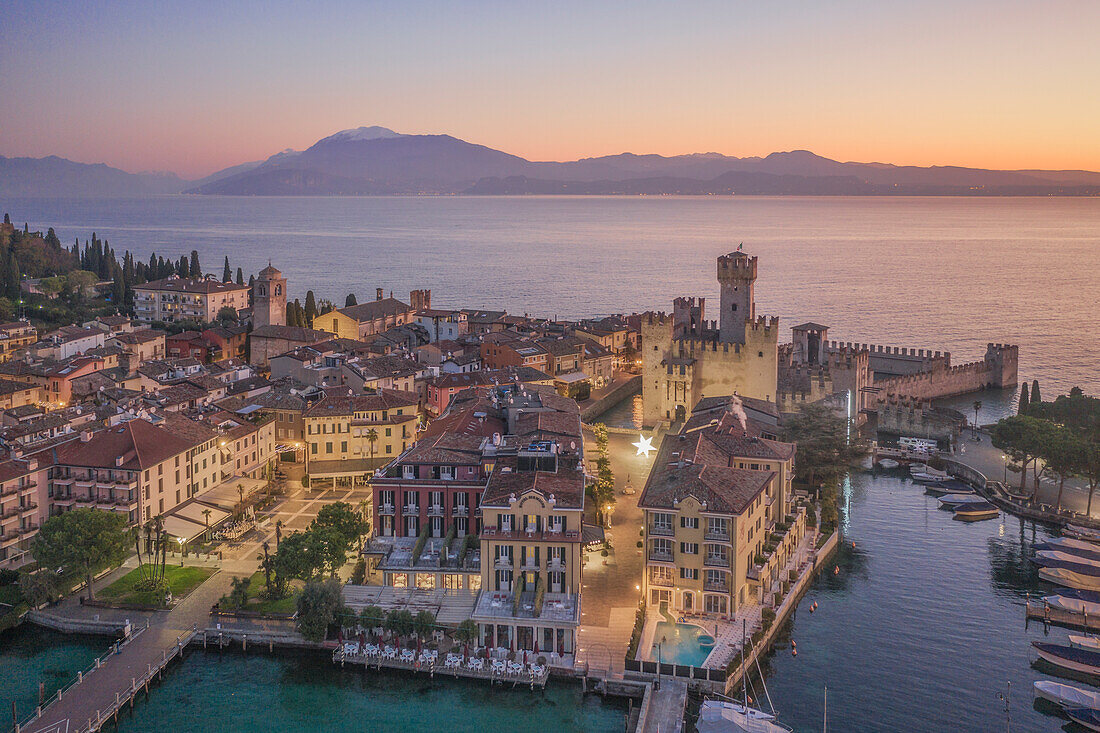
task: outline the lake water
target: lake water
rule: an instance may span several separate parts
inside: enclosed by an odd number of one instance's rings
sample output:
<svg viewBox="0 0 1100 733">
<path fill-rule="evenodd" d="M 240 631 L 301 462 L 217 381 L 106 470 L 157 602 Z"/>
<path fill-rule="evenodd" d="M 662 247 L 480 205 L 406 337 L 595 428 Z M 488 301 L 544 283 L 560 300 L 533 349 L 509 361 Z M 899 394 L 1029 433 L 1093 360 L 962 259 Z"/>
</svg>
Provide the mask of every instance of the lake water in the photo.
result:
<svg viewBox="0 0 1100 733">
<path fill-rule="evenodd" d="M 845 544 L 836 557 L 837 575 L 828 570 L 818 577 L 802 600 L 785 636 L 798 647 L 794 657 L 788 643 L 779 644 L 764 668 L 769 692 L 784 722 L 798 731 L 821 731 L 825 686 L 828 686 L 829 731 L 1004 731 L 1006 716 L 998 694 L 1009 692 L 1012 731 L 1053 731 L 1067 721 L 1033 709 L 1032 682 L 1052 678 L 1030 667 L 1030 641 L 1042 639 L 1066 645 L 1067 631 L 1053 627 L 1048 637 L 1037 622 L 1025 630 L 1024 598 L 1051 588 L 1038 580 L 1036 568 L 1030 561 L 1032 542 L 1045 540 L 1048 532 L 1010 516 L 974 523 L 959 522 L 919 485 L 896 476 L 856 474 L 842 496 Z"/>
<path fill-rule="evenodd" d="M 270 656 L 232 653 L 194 652 L 166 676 L 163 684 L 119 722 L 118 733 L 143 733 L 150 730 L 183 731 L 190 733 L 287 733 L 305 731 L 348 733 L 352 731 L 401 731 L 432 733 L 484 733 L 507 730 L 517 733 L 621 733 L 627 709 L 625 703 L 593 694 L 582 695 L 579 684 L 553 682 L 544 690 L 531 691 L 528 687 L 491 686 L 484 681 L 459 679 L 374 671 L 364 673 L 362 667 L 340 668 L 322 656 Z"/>
<path fill-rule="evenodd" d="M 12 703 L 15 703 L 18 716 L 21 720 L 32 714 L 39 701 L 39 684 L 44 683 L 44 695 L 47 700 L 60 688 L 71 684 L 75 679 L 78 671 L 84 671 L 93 664 L 96 657 L 105 653 L 113 640 L 107 637 L 75 636 L 62 634 L 26 624 L 0 633 L 0 703 L 3 719 L 10 721 Z M 7 730 L 6 723 L 0 729 Z"/>
<path fill-rule="evenodd" d="M 1041 379 L 1046 396 L 1078 384 L 1093 393 L 1100 391 L 1100 336 L 1095 313 L 1100 293 L 1100 199 L 1064 198 L 471 197 L 269 198 L 170 196 L 138 199 L 1 199 L 0 208 L 34 228 L 53 226 L 64 244 L 96 232 L 120 252 L 127 248 L 146 258 L 151 250 L 173 258 L 197 248 L 206 271 L 221 273 L 223 257 L 253 273 L 271 261 L 289 277 L 292 297 L 303 298 L 308 287 L 340 304 L 352 290 L 362 302 L 381 287 L 403 298 L 413 288 L 431 287 L 434 305 L 480 307 L 564 317 L 671 308 L 671 299 L 680 295 L 700 295 L 716 305 L 715 258 L 744 242 L 746 251 L 759 256 L 758 313 L 781 316 L 786 340 L 791 326 L 810 319 L 830 326 L 832 339 L 951 351 L 956 362 L 980 358 L 988 341 L 1021 344 L 1021 377 Z"/>
</svg>

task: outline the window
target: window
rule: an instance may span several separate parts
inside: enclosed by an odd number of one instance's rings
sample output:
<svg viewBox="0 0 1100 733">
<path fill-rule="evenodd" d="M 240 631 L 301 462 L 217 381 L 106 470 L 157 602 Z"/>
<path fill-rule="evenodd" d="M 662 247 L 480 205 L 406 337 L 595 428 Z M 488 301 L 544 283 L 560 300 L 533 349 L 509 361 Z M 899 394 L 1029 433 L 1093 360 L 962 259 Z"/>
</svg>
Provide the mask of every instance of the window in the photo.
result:
<svg viewBox="0 0 1100 733">
<path fill-rule="evenodd" d="M 699 521 L 698 517 L 694 517 L 680 516 L 680 527 L 687 529 L 697 529 L 699 525 Z"/>
<path fill-rule="evenodd" d="M 331 454 L 333 451 L 333 443 L 331 442 L 326 442 L 326 453 Z"/>
<path fill-rule="evenodd" d="M 690 580 L 698 580 L 698 569 L 694 568 L 685 568 L 681 567 L 683 568 L 679 568 L 679 574 L 681 579 Z"/>
<path fill-rule="evenodd" d="M 696 543 L 680 542 L 680 550 L 681 554 L 698 554 L 699 550 L 698 544 Z"/>
<path fill-rule="evenodd" d="M 708 613 L 719 614 L 727 614 L 727 597 L 720 595 L 713 595 L 709 594 L 704 596 L 704 611 Z"/>
</svg>

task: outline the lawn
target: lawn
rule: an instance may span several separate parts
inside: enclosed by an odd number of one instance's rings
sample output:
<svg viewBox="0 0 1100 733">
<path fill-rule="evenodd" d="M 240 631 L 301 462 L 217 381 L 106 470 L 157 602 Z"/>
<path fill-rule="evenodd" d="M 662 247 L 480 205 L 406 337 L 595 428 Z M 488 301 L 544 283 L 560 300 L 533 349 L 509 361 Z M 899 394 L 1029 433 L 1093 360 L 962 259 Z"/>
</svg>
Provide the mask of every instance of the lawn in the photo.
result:
<svg viewBox="0 0 1100 733">
<path fill-rule="evenodd" d="M 136 568 L 97 593 L 97 599 L 110 601 L 122 604 L 145 605 L 150 606 L 159 605 L 159 600 L 154 592 L 134 590 L 134 586 L 141 578 L 141 570 Z M 216 569 L 201 567 L 183 567 L 168 564 L 165 569 L 165 576 L 168 581 L 174 599 L 178 600 L 186 596 L 214 573 Z"/>
<path fill-rule="evenodd" d="M 261 571 L 257 571 L 251 578 L 248 591 L 248 599 L 245 606 L 242 610 L 252 612 L 270 614 L 293 614 L 296 610 L 298 592 L 302 586 L 301 581 L 291 581 L 290 592 L 287 597 L 276 600 L 268 600 L 262 596 L 265 589 L 265 574 Z"/>
</svg>

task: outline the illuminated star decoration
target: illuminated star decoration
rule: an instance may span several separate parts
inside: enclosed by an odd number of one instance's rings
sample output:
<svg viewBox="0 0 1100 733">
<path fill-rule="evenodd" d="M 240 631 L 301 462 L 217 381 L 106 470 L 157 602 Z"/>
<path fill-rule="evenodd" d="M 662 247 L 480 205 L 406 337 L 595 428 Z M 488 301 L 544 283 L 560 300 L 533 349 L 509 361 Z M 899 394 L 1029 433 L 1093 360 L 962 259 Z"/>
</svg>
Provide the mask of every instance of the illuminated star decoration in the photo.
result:
<svg viewBox="0 0 1100 733">
<path fill-rule="evenodd" d="M 643 455 L 647 458 L 649 457 L 649 453 L 655 449 L 652 443 L 653 437 L 645 437 L 639 434 L 639 440 L 631 444 L 637 449 L 636 455 Z"/>
</svg>

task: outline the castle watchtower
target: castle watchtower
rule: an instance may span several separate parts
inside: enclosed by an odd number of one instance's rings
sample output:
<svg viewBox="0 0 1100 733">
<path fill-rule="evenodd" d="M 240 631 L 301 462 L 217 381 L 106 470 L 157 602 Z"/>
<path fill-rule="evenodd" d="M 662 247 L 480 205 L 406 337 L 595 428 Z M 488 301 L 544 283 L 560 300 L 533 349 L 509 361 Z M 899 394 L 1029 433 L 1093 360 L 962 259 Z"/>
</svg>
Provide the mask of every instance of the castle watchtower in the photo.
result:
<svg viewBox="0 0 1100 733">
<path fill-rule="evenodd" d="M 286 325 L 287 281 L 280 272 L 269 263 L 268 267 L 261 270 L 253 285 L 253 324 L 255 329 L 267 325 Z"/>
<path fill-rule="evenodd" d="M 740 250 L 717 258 L 717 275 L 720 286 L 719 338 L 721 342 L 745 344 L 746 340 L 746 321 L 755 321 L 754 285 L 757 275 L 757 257 L 751 257 Z"/>
<path fill-rule="evenodd" d="M 705 298 L 685 297 L 679 297 L 673 300 L 673 338 L 695 335 L 702 335 L 705 322 Z"/>
<path fill-rule="evenodd" d="M 794 348 L 793 361 L 797 363 L 803 363 L 814 365 L 825 363 L 825 347 L 827 340 L 828 327 L 817 323 L 809 322 L 792 328 L 792 341 Z"/>
</svg>

